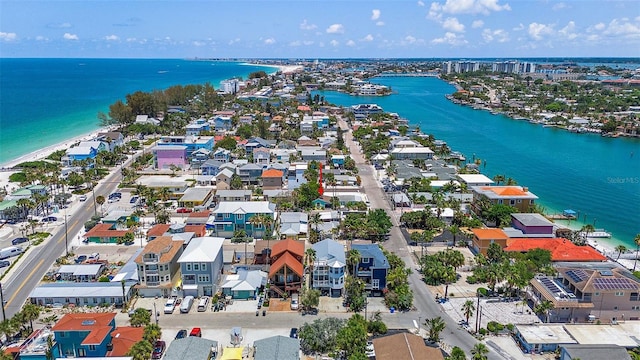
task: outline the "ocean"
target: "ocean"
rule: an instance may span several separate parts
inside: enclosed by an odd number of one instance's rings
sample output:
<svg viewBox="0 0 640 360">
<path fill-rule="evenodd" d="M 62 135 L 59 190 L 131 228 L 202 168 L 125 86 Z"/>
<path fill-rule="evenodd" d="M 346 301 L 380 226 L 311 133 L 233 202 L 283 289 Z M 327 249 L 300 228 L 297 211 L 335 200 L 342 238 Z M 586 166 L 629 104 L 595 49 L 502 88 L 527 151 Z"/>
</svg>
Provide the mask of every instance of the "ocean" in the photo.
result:
<svg viewBox="0 0 640 360">
<path fill-rule="evenodd" d="M 640 231 L 640 139 L 606 138 L 592 134 L 578 134 L 521 121 L 455 104 L 447 100 L 444 95 L 455 92 L 454 86 L 436 78 L 398 77 L 377 78 L 372 81 L 392 87 L 394 94 L 386 97 L 355 97 L 336 92 L 322 92 L 328 102 L 346 106 L 361 103 L 378 103 L 385 111 L 394 112 L 409 120 L 411 126 L 419 126 L 423 133 L 432 134 L 438 139 L 445 140 L 453 150 L 463 152 L 469 161 L 479 157 L 483 163 L 480 170 L 489 177 L 501 174 L 516 180 L 519 185 L 526 186 L 539 197 L 539 203 L 544 206 L 548 213 L 557 214 L 568 208 L 578 212 L 580 218 L 568 224 L 573 227 L 588 223 L 613 233 L 612 243 L 622 243 L 629 248 L 636 249 L 633 239 Z"/>
<path fill-rule="evenodd" d="M 135 91 L 148 91 L 165 89 L 173 85 L 202 84 L 209 82 L 217 89 L 222 80 L 239 76 L 245 78 L 252 72 L 266 69 L 261 66 L 244 65 L 238 62 L 197 61 L 170 59 L 19 59 L 1 58 L 0 66 L 0 165 L 37 150 L 92 131 L 100 128 L 97 114 L 101 111 L 107 113 L 109 105 Z"/>
</svg>

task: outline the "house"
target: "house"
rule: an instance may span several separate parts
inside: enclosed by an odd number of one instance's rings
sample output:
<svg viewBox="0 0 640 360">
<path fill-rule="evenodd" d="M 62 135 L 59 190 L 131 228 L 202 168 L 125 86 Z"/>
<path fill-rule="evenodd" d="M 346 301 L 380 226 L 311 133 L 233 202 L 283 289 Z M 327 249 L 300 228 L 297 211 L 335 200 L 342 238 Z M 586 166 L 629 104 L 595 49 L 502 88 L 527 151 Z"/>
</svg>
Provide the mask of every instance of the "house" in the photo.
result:
<svg viewBox="0 0 640 360">
<path fill-rule="evenodd" d="M 124 145 L 124 137 L 121 132 L 113 131 L 108 132 L 101 132 L 96 135 L 96 140 L 101 141 L 107 143 L 107 150 L 113 152 L 116 147 L 120 147 Z"/>
<path fill-rule="evenodd" d="M 224 161 L 213 159 L 209 159 L 200 165 L 200 172 L 202 175 L 206 175 L 213 176 L 217 175 L 220 169 L 220 166 L 226 162 Z"/>
<path fill-rule="evenodd" d="M 467 188 L 471 188 L 473 186 L 490 186 L 494 184 L 493 180 L 482 174 L 456 174 L 457 178 L 463 183 L 466 184 Z"/>
<path fill-rule="evenodd" d="M 55 283 L 44 283 L 35 288 L 30 294 L 29 298 L 32 303 L 41 306 L 52 306 L 56 304 L 66 305 L 73 304 L 77 306 L 87 306 L 110 305 L 122 306 L 123 300 L 123 295 L 122 284 L 119 282 L 97 282 L 75 283 L 57 282 Z M 126 281 L 124 294 L 127 301 L 132 297 L 135 283 Z"/>
<path fill-rule="evenodd" d="M 432 150 L 427 147 L 407 147 L 403 148 L 394 148 L 390 153 L 393 158 L 397 160 L 407 160 L 420 159 L 425 160 L 432 159 L 434 154 Z"/>
<path fill-rule="evenodd" d="M 164 191 L 163 188 L 166 188 L 169 192 L 169 198 L 175 200 L 179 198 L 186 190 L 189 186 L 189 184 L 185 179 L 177 177 L 176 178 L 166 175 L 143 175 L 138 178 L 136 183 L 158 191 Z"/>
<path fill-rule="evenodd" d="M 559 346 L 570 344 L 576 344 L 577 342 L 566 330 L 563 325 L 557 324 L 546 324 L 542 325 L 536 324 L 520 324 L 515 325 L 514 338 L 524 353 L 529 354 L 553 353 L 557 350 Z"/>
<path fill-rule="evenodd" d="M 230 184 L 232 179 L 235 172 L 227 168 L 225 168 L 218 173 L 216 177 L 216 188 L 218 191 L 221 190 L 227 190 L 231 188 Z"/>
<path fill-rule="evenodd" d="M 253 151 L 253 163 L 258 164 L 264 165 L 268 165 L 270 163 L 271 159 L 270 160 L 271 153 L 269 149 L 267 148 L 255 148 Z"/>
<path fill-rule="evenodd" d="M 200 148 L 192 153 L 190 159 L 189 164 L 190 162 L 191 169 L 196 169 L 200 168 L 202 164 L 209 160 L 210 158 L 211 151 L 207 149 L 203 148 Z"/>
<path fill-rule="evenodd" d="M 128 221 L 132 221 L 136 222 L 140 219 L 137 216 L 133 215 L 134 210 L 116 210 L 110 212 L 101 219 L 104 224 L 119 225 L 126 225 Z"/>
<path fill-rule="evenodd" d="M 405 332 L 402 332 L 397 334 L 384 336 L 373 339 L 373 348 L 376 360 L 444 360 L 443 352 L 438 348 L 425 346 L 425 340 L 420 336 Z"/>
<path fill-rule="evenodd" d="M 228 150 L 223 148 L 216 148 L 214 152 L 212 158 L 219 161 L 225 162 L 229 162 L 231 158 L 231 151 Z"/>
<path fill-rule="evenodd" d="M 542 215 L 537 213 L 513 213 L 511 216 L 513 227 L 519 230 L 524 234 L 531 235 L 531 234 L 540 237 L 540 235 L 553 236 L 554 232 L 554 223 L 550 221 Z"/>
<path fill-rule="evenodd" d="M 250 190 L 218 190 L 215 195 L 216 203 L 227 201 L 251 201 L 252 191 Z"/>
<path fill-rule="evenodd" d="M 253 348 L 254 346 L 254 360 L 300 360 L 300 339 L 283 336 L 278 335 L 254 341 Z"/>
<path fill-rule="evenodd" d="M 192 208 L 206 204 L 211 200 L 213 193 L 213 188 L 209 187 L 191 187 L 187 188 L 182 196 L 178 201 L 178 206 Z"/>
<path fill-rule="evenodd" d="M 224 201 L 217 204 L 207 224 L 207 228 L 212 229 L 215 236 L 219 236 L 227 238 L 231 238 L 236 230 L 244 229 L 247 235 L 255 238 L 264 237 L 265 228 L 260 224 L 252 225 L 250 221 L 253 216 L 258 215 L 264 215 L 275 220 L 275 211 L 276 205 L 266 201 L 253 201 L 249 202 L 239 201 Z"/>
<path fill-rule="evenodd" d="M 473 186 L 471 189 L 473 193 L 473 202 L 472 207 L 477 214 L 481 211 L 481 205 L 484 201 L 488 201 L 491 205 L 502 204 L 514 207 L 518 209 L 518 212 L 524 213 L 528 213 L 532 205 L 534 205 L 538 197 L 529 191 L 527 187 L 513 186 Z"/>
<path fill-rule="evenodd" d="M 227 275 L 221 287 L 222 293 L 226 296 L 230 296 L 234 299 L 241 299 L 245 300 L 250 299 L 257 298 L 258 293 L 266 286 L 268 273 L 258 270 L 249 270 L 239 269 L 236 274 L 231 274 Z"/>
<path fill-rule="evenodd" d="M 200 136 L 178 135 L 167 135 L 162 137 L 157 141 L 157 146 L 161 147 L 164 146 L 186 146 L 187 158 L 190 158 L 194 152 L 200 149 L 205 149 L 212 152 L 214 145 L 214 136 Z"/>
<path fill-rule="evenodd" d="M 387 258 L 377 244 L 352 244 L 352 250 L 357 250 L 360 255 L 360 261 L 358 262 L 356 276 L 365 282 L 365 290 L 373 295 L 382 295 L 382 290 L 386 288 L 386 277 L 390 267 Z"/>
<path fill-rule="evenodd" d="M 308 233 L 308 216 L 306 213 L 298 212 L 282 212 L 279 217 L 280 223 L 280 234 L 289 238 L 298 239 L 299 236 L 306 237 Z"/>
<path fill-rule="evenodd" d="M 301 157 L 303 161 L 307 162 L 314 161 L 318 161 L 323 163 L 327 161 L 327 154 L 326 150 L 320 149 L 304 149 L 304 148 L 300 150 Z"/>
<path fill-rule="evenodd" d="M 211 129 L 209 122 L 205 119 L 201 118 L 186 126 L 186 135 L 196 136 L 200 134 L 201 132 L 208 131 Z"/>
<path fill-rule="evenodd" d="M 71 313 L 63 316 L 52 328 L 56 342 L 59 348 L 59 353 L 66 357 L 104 357 L 107 352 L 107 346 L 112 342 L 111 334 L 115 327 L 115 319 L 116 313 Z"/>
<path fill-rule="evenodd" d="M 313 263 L 311 278 L 311 285 L 313 289 L 319 289 L 321 293 L 330 295 L 332 297 L 338 297 L 342 296 L 345 281 L 346 267 L 345 249 L 343 245 L 331 239 L 326 239 L 311 245 L 315 253 L 315 259 Z"/>
<path fill-rule="evenodd" d="M 123 242 L 126 234 L 131 232 L 133 235 L 133 230 L 129 229 L 125 230 L 114 230 L 116 224 L 96 224 L 93 228 L 83 235 L 86 241 L 96 243 L 114 243 Z"/>
<path fill-rule="evenodd" d="M 263 189 L 271 190 L 276 189 L 282 189 L 284 172 L 280 170 L 273 169 L 269 169 L 263 171 L 261 175 L 262 179 L 262 184 Z"/>
<path fill-rule="evenodd" d="M 250 163 L 239 167 L 238 174 L 244 184 L 258 184 L 258 179 L 261 175 L 264 169 L 264 165 Z"/>
<path fill-rule="evenodd" d="M 171 236 L 159 236 L 152 241 L 148 242 L 141 253 L 136 257 L 135 262 L 137 266 L 138 276 L 140 282 L 137 288 L 139 294 L 147 297 L 161 296 L 166 297 L 170 295 L 173 287 L 173 280 L 181 266 L 177 262 L 183 251 L 183 241 L 174 241 Z"/>
<path fill-rule="evenodd" d="M 269 273 L 270 285 L 269 290 L 273 293 L 283 296 L 285 294 L 291 295 L 293 293 L 297 293 L 301 288 L 304 271 L 303 261 L 304 253 L 304 244 L 291 239 L 287 239 L 275 243 L 272 247 L 270 259 L 269 263 L 271 264 Z"/>
<path fill-rule="evenodd" d="M 206 229 L 202 225 L 170 224 L 157 224 L 150 228 L 147 232 L 147 240 L 150 241 L 155 239 L 160 236 L 172 236 L 172 234 L 189 232 L 194 233 L 196 237 L 201 237 L 206 235 Z"/>
<path fill-rule="evenodd" d="M 217 237 L 199 237 L 191 240 L 178 260 L 180 266 L 182 277 L 182 285 L 184 297 L 190 295 L 195 297 L 206 296 L 211 296 L 217 292 L 217 286 L 223 265 L 222 250 L 224 239 Z"/>
<path fill-rule="evenodd" d="M 126 356 L 127 354 L 134 344 L 142 340 L 144 332 L 144 327 L 137 327 L 126 326 L 122 327 L 116 327 L 111 333 L 111 343 L 107 347 L 106 357 L 119 357 Z"/>
<path fill-rule="evenodd" d="M 254 149 L 259 148 L 272 148 L 275 143 L 272 141 L 266 140 L 259 137 L 251 137 L 244 146 L 247 154 L 252 153 L 253 153 Z"/>
<path fill-rule="evenodd" d="M 345 167 L 344 166 L 346 158 L 345 155 L 332 155 L 331 158 L 331 163 L 332 163 L 334 167 L 339 168 Z"/>
<path fill-rule="evenodd" d="M 10 344 L 3 348 L 3 353 L 11 356 L 7 359 L 16 359 L 16 352 L 18 355 L 17 359 L 22 360 L 47 360 L 47 352 L 49 351 L 48 340 L 52 339 L 52 346 L 50 350 L 52 354 L 60 354 L 58 345 L 54 338 L 54 333 L 49 327 L 45 327 L 36 330 L 28 336 L 26 340 L 21 344 L 19 346 Z"/>
<path fill-rule="evenodd" d="M 604 323 L 620 320 L 640 320 L 640 280 L 635 277 L 627 270 L 614 263 L 575 263 L 566 262 L 554 264 L 557 270 L 557 277 L 538 276 L 530 281 L 531 288 L 530 297 L 534 304 L 544 301 L 550 301 L 555 307 L 549 311 L 548 318 L 549 322 L 593 322 L 597 320 Z"/>
<path fill-rule="evenodd" d="M 147 115 L 137 115 L 135 121 L 135 123 L 142 124 L 148 124 L 156 126 L 159 126 L 161 122 L 158 119 L 152 118 Z"/>
<path fill-rule="evenodd" d="M 214 119 L 214 127 L 216 131 L 227 131 L 231 129 L 232 127 L 232 118 L 228 116 L 216 116 Z"/>
<path fill-rule="evenodd" d="M 170 344 L 165 353 L 163 359 L 166 360 L 185 360 L 208 359 L 216 359 L 218 352 L 218 342 L 213 340 L 208 339 L 195 336 L 189 336 L 187 337 L 173 340 Z"/>
<path fill-rule="evenodd" d="M 211 211 L 207 209 L 204 210 L 196 211 L 188 214 L 184 225 L 189 226 L 200 226 L 203 232 L 206 231 L 206 223 L 210 217 Z M 173 224 L 172 227 L 182 225 L 180 224 Z M 202 234 L 198 236 L 203 236 Z"/>
<path fill-rule="evenodd" d="M 181 169 L 185 169 L 188 162 L 187 151 L 187 147 L 182 145 L 165 145 L 161 146 L 154 146 L 151 150 L 154 156 L 154 169 L 169 169 L 173 166 Z"/>
<path fill-rule="evenodd" d="M 491 228 L 475 228 L 471 230 L 473 234 L 472 244 L 472 248 L 475 253 L 481 253 L 486 255 L 490 244 L 495 243 L 499 245 L 503 248 L 507 246 L 507 241 L 508 237 L 503 230 L 499 229 Z"/>
<path fill-rule="evenodd" d="M 560 347 L 560 360 L 571 360 L 575 359 L 588 360 L 598 360 L 602 359 L 615 360 L 632 360 L 631 356 L 625 347 L 616 345 L 602 344 L 572 344 L 570 345 L 564 345 Z"/>
<path fill-rule="evenodd" d="M 85 160 L 89 161 L 89 166 L 92 167 L 93 162 L 99 152 L 108 150 L 108 146 L 106 142 L 100 141 L 81 141 L 78 145 L 67 149 L 64 156 L 61 159 L 64 166 L 72 166 L 78 162 Z"/>
<path fill-rule="evenodd" d="M 561 261 L 566 262 L 598 262 L 607 261 L 607 257 L 603 255 L 593 247 L 589 246 L 579 246 L 564 238 L 511 238 L 507 240 L 507 245 L 503 250 L 507 252 L 516 252 L 525 253 L 534 249 L 543 249 L 548 250 L 551 254 L 551 260 L 555 262 Z"/>
<path fill-rule="evenodd" d="M 78 282 L 92 282 L 97 281 L 101 276 L 105 270 L 105 265 L 99 263 L 97 264 L 81 264 L 65 265 L 61 265 L 56 274 L 59 279 L 63 281 Z"/>
</svg>

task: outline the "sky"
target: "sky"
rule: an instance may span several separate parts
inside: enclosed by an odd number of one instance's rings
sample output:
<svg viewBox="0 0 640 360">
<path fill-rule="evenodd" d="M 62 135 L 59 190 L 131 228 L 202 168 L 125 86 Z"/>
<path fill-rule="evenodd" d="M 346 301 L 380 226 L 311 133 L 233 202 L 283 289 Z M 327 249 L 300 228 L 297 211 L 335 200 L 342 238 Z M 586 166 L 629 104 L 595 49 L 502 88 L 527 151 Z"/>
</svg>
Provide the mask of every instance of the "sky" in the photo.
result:
<svg viewBox="0 0 640 360">
<path fill-rule="evenodd" d="M 439 58 L 602 57 L 640 57 L 640 1 L 634 0 L 443 0 L 437 1 L 409 0 L 321 0 L 282 1 L 260 0 L 214 0 L 206 1 L 146 0 L 130 1 L 0 0 L 0 57 L 91 58 Z"/>
</svg>

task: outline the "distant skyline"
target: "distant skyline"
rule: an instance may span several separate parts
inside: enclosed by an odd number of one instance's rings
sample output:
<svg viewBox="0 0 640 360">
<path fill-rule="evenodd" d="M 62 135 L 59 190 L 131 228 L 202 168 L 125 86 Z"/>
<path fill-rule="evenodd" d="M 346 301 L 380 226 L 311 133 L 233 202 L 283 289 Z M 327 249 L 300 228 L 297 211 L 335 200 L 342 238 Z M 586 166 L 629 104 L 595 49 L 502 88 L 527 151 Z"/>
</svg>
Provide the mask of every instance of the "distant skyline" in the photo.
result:
<svg viewBox="0 0 640 360">
<path fill-rule="evenodd" d="M 377 1 L 355 0 L 247 1 L 243 0 L 221 1 L 145 1 L 60 1 L 0 0 L 0 57 L 127 58 L 457 58 L 586 57 L 640 57 L 640 2 L 636 0 L 563 1 L 545 0 L 411 0 Z"/>
</svg>

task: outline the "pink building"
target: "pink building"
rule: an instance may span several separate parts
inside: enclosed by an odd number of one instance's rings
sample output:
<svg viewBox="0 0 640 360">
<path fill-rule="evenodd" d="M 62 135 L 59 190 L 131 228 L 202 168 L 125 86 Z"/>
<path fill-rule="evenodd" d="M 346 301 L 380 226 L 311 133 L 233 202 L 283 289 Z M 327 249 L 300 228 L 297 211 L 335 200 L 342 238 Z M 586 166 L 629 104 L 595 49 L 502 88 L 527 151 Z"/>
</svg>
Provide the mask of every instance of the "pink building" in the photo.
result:
<svg viewBox="0 0 640 360">
<path fill-rule="evenodd" d="M 160 169 L 169 169 L 172 164 L 184 170 L 188 162 L 187 157 L 187 147 L 180 145 L 160 145 L 162 146 L 157 146 L 152 149 L 154 155 L 155 163 L 155 168 Z"/>
</svg>

